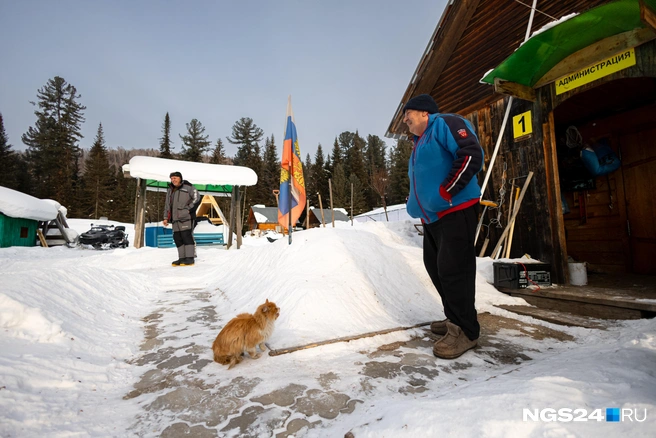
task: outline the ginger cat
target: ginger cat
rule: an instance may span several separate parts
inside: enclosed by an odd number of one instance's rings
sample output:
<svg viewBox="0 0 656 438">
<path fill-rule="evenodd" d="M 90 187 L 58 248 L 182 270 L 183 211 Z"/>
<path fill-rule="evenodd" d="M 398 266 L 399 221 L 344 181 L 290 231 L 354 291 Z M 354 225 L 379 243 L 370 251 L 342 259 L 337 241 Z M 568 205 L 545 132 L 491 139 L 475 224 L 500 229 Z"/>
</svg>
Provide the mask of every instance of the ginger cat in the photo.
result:
<svg viewBox="0 0 656 438">
<path fill-rule="evenodd" d="M 242 361 L 244 352 L 248 352 L 253 359 L 259 358 L 256 348 L 259 344 L 261 352 L 266 350 L 264 342 L 272 335 L 275 321 L 279 316 L 280 310 L 275 304 L 267 299 L 265 303 L 259 306 L 254 314 L 243 313 L 238 315 L 227 323 L 217 336 L 212 346 L 215 361 L 224 365 L 229 365 L 229 369 Z"/>
</svg>

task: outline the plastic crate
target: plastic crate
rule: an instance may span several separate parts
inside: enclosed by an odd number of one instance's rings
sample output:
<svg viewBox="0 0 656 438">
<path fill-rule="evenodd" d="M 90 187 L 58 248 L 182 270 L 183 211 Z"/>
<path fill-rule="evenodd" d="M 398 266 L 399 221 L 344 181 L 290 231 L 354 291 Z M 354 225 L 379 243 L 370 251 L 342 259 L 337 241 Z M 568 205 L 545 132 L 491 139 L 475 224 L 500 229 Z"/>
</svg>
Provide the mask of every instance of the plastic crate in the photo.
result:
<svg viewBox="0 0 656 438">
<path fill-rule="evenodd" d="M 530 285 L 535 283 L 539 286 L 552 286 L 550 269 L 550 264 L 544 263 L 527 263 L 523 264 L 514 262 L 493 262 L 494 278 L 494 286 L 504 288 L 515 289 L 526 288 Z"/>
</svg>

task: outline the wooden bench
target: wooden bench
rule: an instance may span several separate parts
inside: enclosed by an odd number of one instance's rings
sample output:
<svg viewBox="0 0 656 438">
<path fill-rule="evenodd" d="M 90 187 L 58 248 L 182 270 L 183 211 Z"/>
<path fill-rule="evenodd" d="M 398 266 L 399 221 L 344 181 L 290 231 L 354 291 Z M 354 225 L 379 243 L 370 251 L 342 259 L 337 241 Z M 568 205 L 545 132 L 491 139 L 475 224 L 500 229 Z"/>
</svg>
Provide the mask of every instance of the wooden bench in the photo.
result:
<svg viewBox="0 0 656 438">
<path fill-rule="evenodd" d="M 197 246 L 224 245 L 223 233 L 201 233 L 193 235 Z M 176 246 L 173 239 L 173 235 L 169 234 L 164 235 L 157 235 L 157 244 L 158 248 L 171 248 Z"/>
</svg>

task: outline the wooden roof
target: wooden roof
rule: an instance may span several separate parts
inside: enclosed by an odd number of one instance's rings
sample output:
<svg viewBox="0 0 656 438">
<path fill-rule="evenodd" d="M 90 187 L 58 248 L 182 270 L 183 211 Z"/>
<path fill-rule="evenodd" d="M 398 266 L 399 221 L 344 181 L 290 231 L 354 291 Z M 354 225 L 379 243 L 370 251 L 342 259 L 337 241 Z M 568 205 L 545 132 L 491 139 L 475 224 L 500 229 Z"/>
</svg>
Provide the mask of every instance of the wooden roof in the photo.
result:
<svg viewBox="0 0 656 438">
<path fill-rule="evenodd" d="M 499 99 L 492 86 L 478 82 L 487 72 L 494 68 L 516 50 L 524 40 L 529 19 L 531 0 L 454 0 L 452 4 L 447 5 L 423 56 L 418 65 L 388 128 L 386 136 L 397 138 L 407 135 L 407 127 L 402 121 L 402 108 L 411 97 L 425 93 L 432 95 L 443 113 L 459 113 L 464 115 Z M 533 32 L 548 23 L 574 12 L 579 13 L 601 4 L 608 3 L 608 0 L 563 0 L 559 1 L 538 1 L 532 27 Z"/>
</svg>

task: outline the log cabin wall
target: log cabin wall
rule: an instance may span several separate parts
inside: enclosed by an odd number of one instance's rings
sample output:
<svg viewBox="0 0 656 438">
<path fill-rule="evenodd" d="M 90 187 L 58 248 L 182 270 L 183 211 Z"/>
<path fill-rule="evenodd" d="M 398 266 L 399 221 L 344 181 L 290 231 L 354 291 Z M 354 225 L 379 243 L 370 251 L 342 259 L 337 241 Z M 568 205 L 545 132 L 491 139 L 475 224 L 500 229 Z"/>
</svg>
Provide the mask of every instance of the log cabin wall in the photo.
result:
<svg viewBox="0 0 656 438">
<path fill-rule="evenodd" d="M 521 190 L 529 171 L 534 173 L 516 219 L 510 257 L 514 258 L 528 254 L 533 258 L 551 264 L 554 281 L 566 282 L 559 251 L 554 251 L 553 234 L 550 218 L 550 206 L 553 202 L 553 189 L 545 169 L 549 167 L 545 161 L 543 118 L 548 120 L 548 113 L 544 115 L 543 104 L 539 99 L 536 103 L 513 99 L 510 115 L 499 151 L 483 199 L 494 201 L 501 205 L 499 209 L 487 210 L 477 245 L 477 254 L 481 249 L 487 236 L 491 240 L 484 255 L 490 255 L 492 249 L 508 224 L 510 213 L 510 198 L 513 185 Z M 485 166 L 479 177 L 481 183 L 487 171 L 499 133 L 509 99 L 505 97 L 489 105 L 465 115 L 475 127 L 485 154 Z M 528 137 L 517 141 L 513 138 L 512 117 L 530 110 L 532 115 L 532 134 Z M 506 191 L 502 199 L 500 192 L 502 188 Z"/>
<path fill-rule="evenodd" d="M 530 169 L 534 175 L 517 216 L 510 257 L 519 257 L 525 254 L 551 264 L 554 282 L 564 283 L 568 281 L 567 255 L 589 263 L 592 271 L 618 273 L 632 271 L 627 236 L 625 229 L 626 217 L 622 169 L 610 175 L 596 178 L 596 189 L 581 193 L 586 209 L 582 209 L 578 197 L 571 192 L 564 194 L 571 212 L 564 216 L 560 199 L 560 183 L 557 150 L 558 143 L 563 141 L 563 124 L 558 122 L 558 106 L 564 107 L 567 100 L 615 81 L 614 89 L 598 90 L 601 99 L 622 94 L 623 85 L 621 80 L 656 77 L 656 41 L 652 41 L 636 48 L 636 65 L 560 95 L 556 95 L 553 83 L 538 89 L 536 102 L 513 99 L 510 115 L 495 164 L 483 198 L 499 203 L 505 163 L 506 167 L 505 196 L 501 205 L 500 228 L 493 224 L 487 229 L 483 227 L 476 247 L 479 252 L 487 235 L 491 239 L 485 255 L 489 255 L 508 222 L 511 180 L 526 175 Z M 654 125 L 653 108 L 641 107 L 607 116 L 590 114 L 588 122 L 579 125 L 584 138 L 611 136 L 611 144 L 616 151 L 627 126 Z M 485 154 L 485 166 L 479 177 L 481 183 L 491 158 L 509 98 L 503 98 L 465 115 L 475 127 Z M 514 141 L 512 131 L 512 116 L 531 110 L 533 135 L 526 139 Z M 633 86 L 650 100 L 650 80 Z M 497 218 L 498 210 L 487 210 L 484 225 Z M 522 187 L 524 179 L 516 179 L 516 186 Z M 609 210 L 611 196 L 616 206 Z"/>
</svg>

